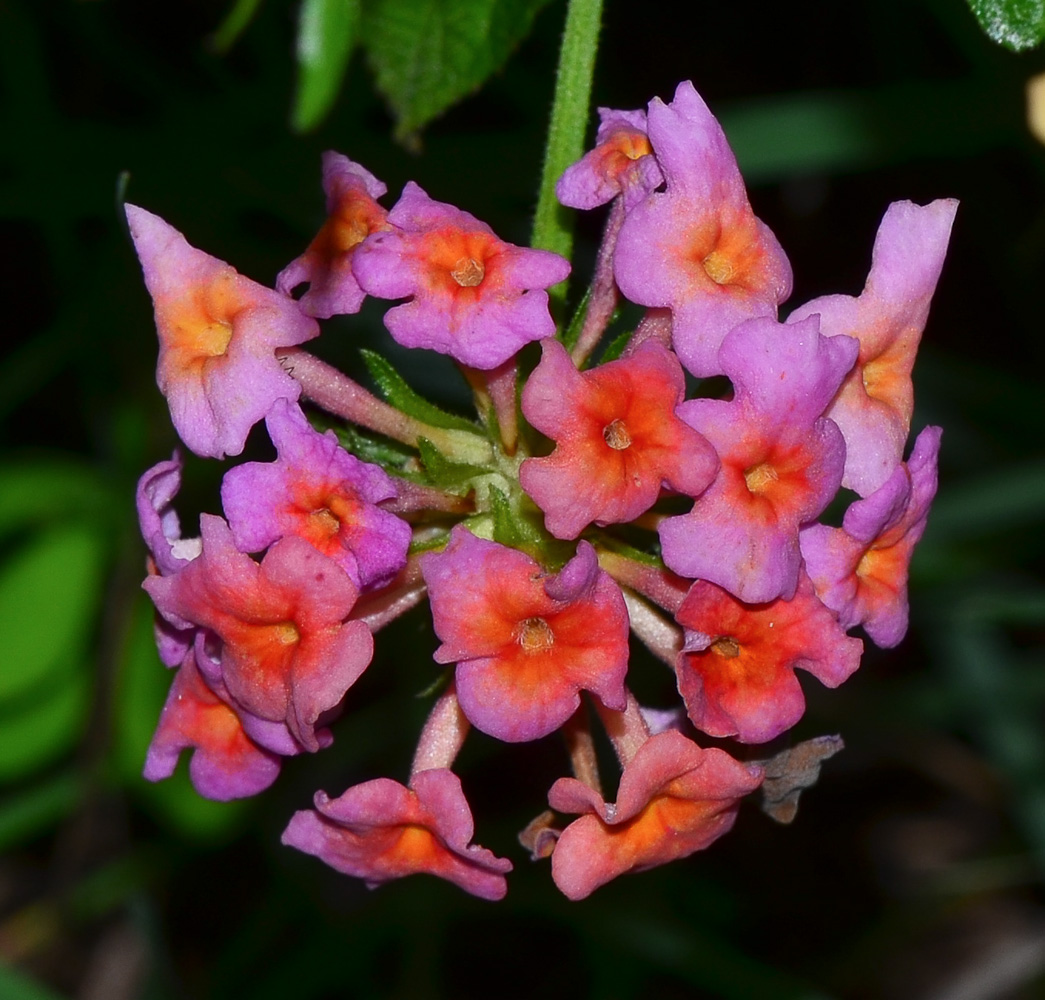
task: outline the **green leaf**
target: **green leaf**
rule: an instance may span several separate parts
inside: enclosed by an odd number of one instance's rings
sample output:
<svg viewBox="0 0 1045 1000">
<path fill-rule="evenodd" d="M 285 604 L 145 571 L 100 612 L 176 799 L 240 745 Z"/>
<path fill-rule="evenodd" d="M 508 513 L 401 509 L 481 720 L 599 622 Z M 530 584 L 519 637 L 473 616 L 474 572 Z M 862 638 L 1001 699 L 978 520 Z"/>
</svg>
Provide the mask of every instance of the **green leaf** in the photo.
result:
<svg viewBox="0 0 1045 1000">
<path fill-rule="evenodd" d="M 1038 45 L 1045 37 L 1045 3 L 1041 0 L 968 0 L 969 6 L 987 35 L 994 41 L 1015 52 L 1021 51 Z"/>
<path fill-rule="evenodd" d="M 426 438 L 419 438 L 418 449 L 429 481 L 437 488 L 452 492 L 468 484 L 477 477 L 489 474 L 489 470 L 482 467 L 467 464 L 455 463 L 449 460 Z"/>
<path fill-rule="evenodd" d="M 571 351 L 578 341 L 589 308 L 591 296 L 591 286 L 586 289 L 582 299 L 562 334 L 561 340 L 567 351 Z"/>
<path fill-rule="evenodd" d="M 634 335 L 635 331 L 632 330 L 623 332 L 616 337 L 608 344 L 601 357 L 599 363 L 602 364 L 618 359 L 621 355 Z"/>
<path fill-rule="evenodd" d="M 0 964 L 0 996 L 8 1000 L 65 1000 L 60 994 L 45 986 L 23 973 L 11 968 L 4 964 Z"/>
<path fill-rule="evenodd" d="M 112 509 L 113 493 L 94 469 L 84 463 L 65 458 L 2 463 L 0 467 L 0 533 L 12 532 L 36 524 L 49 524 L 71 517 L 79 519 Z"/>
<path fill-rule="evenodd" d="M 360 350 L 371 376 L 389 403 L 409 416 L 435 427 L 477 432 L 477 425 L 463 417 L 449 413 L 417 394 L 399 374 L 388 360 L 376 352 L 366 349 Z"/>
<path fill-rule="evenodd" d="M 227 52 L 238 39 L 257 13 L 261 0 L 236 0 L 232 8 L 211 37 L 210 43 L 214 50 L 223 54 Z"/>
<path fill-rule="evenodd" d="M 5 638 L 5 667 L 0 673 L 0 702 L 24 693 L 59 668 L 67 669 L 80 662 L 88 628 L 98 603 L 105 558 L 104 536 L 84 524 L 53 528 L 39 535 L 15 553 L 0 575 L 0 632 Z"/>
<path fill-rule="evenodd" d="M 332 426 L 341 446 L 361 460 L 379 465 L 387 470 L 395 470 L 400 474 L 403 466 L 414 457 L 413 451 L 407 446 L 389 439 L 379 439 L 366 434 L 351 426 Z"/>
<path fill-rule="evenodd" d="M 539 528 L 513 507 L 510 498 L 495 486 L 489 485 L 489 497 L 491 512 L 493 519 L 493 541 L 507 546 L 533 552 L 542 551 L 543 539 Z"/>
<path fill-rule="evenodd" d="M 337 98 L 359 30 L 361 7 L 360 0 L 303 0 L 300 13 L 297 44 L 297 57 L 299 68 L 298 87 L 292 114 L 292 126 L 299 131 L 307 131 L 317 126 L 327 114 Z"/>
<path fill-rule="evenodd" d="M 395 137 L 405 141 L 457 101 L 476 90 L 500 66 L 528 32 L 536 13 L 549 0 L 375 0 L 366 4 L 363 14 L 362 35 L 368 58 L 375 73 L 377 88 L 389 103 L 397 120 Z"/>
<path fill-rule="evenodd" d="M 6 795 L 0 801 L 0 852 L 4 852 L 31 839 L 56 824 L 73 810 L 80 796 L 81 782 L 78 776 L 70 772 L 65 772 L 44 781 L 35 781 L 28 787 Z M 6 996 L 0 982 L 0 996 Z"/>
<path fill-rule="evenodd" d="M 79 664 L 61 683 L 48 685 L 35 698 L 19 699 L 15 706 L 6 705 L 0 717 L 0 781 L 15 779 L 50 763 L 76 743 L 81 735 L 90 701 L 92 673 L 85 664 Z"/>
</svg>

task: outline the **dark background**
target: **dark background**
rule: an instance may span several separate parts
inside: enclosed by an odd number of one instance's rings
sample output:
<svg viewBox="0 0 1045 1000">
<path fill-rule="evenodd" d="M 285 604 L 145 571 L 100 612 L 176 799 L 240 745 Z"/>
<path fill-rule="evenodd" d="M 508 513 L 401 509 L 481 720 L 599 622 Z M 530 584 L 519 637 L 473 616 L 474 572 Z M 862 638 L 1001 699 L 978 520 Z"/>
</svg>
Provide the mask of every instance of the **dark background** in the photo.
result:
<svg viewBox="0 0 1045 1000">
<path fill-rule="evenodd" d="M 219 806 L 197 800 L 184 777 L 148 787 L 138 775 L 168 680 L 154 656 L 132 502 L 135 479 L 177 443 L 152 376 L 156 350 L 149 301 L 117 208 L 120 195 L 163 216 L 197 245 L 265 284 L 302 248 L 322 218 L 319 153 L 332 147 L 363 163 L 390 186 L 390 205 L 407 179 L 488 221 L 503 238 L 527 242 L 564 6 L 553 1 L 502 73 L 427 130 L 419 154 L 398 148 L 364 63 L 354 60 L 338 107 L 316 133 L 298 137 L 287 126 L 294 81 L 295 6 L 270 0 L 227 56 L 207 47 L 225 5 L 104 0 L 0 0 L 0 301 L 5 334 L 0 379 L 0 553 L 14 568 L 40 564 L 35 601 L 13 602 L 1 575 L 0 802 L 0 997 L 324 999 L 328 997 L 883 998 L 966 1000 L 1045 997 L 1045 589 L 1041 581 L 1045 526 L 1042 290 L 1045 285 L 1045 150 L 1026 130 L 1025 84 L 1045 67 L 1042 53 L 1011 55 L 983 36 L 962 0 L 695 6 L 686 22 L 657 5 L 608 2 L 594 95 L 598 104 L 632 109 L 692 78 L 734 142 L 756 208 L 792 257 L 796 305 L 818 294 L 861 290 L 878 221 L 891 200 L 959 197 L 961 207 L 916 371 L 916 431 L 929 422 L 945 427 L 938 503 L 912 573 L 912 631 L 896 651 L 869 650 L 859 673 L 834 693 L 804 682 L 810 706 L 793 739 L 839 731 L 847 742 L 786 828 L 745 805 L 734 832 L 702 854 L 653 872 L 619 879 L 580 904 L 568 904 L 514 841 L 567 763 L 556 738 L 514 748 L 473 736 L 458 766 L 477 819 L 477 841 L 516 862 L 506 901 L 489 905 L 428 877 L 406 879 L 373 892 L 278 844 L 287 817 L 321 787 L 333 793 L 379 774 L 404 779 L 424 711 L 434 642 L 422 608 L 379 637 L 377 660 L 354 690 L 329 752 L 288 762 L 277 784 L 256 801 Z M 356 346 L 383 338 L 378 310 L 326 324 L 320 352 L 357 372 Z M 189 534 L 199 509 L 216 510 L 217 463 L 191 459 L 180 504 Z M 450 405 L 458 396 L 441 368 L 408 370 L 417 388 Z M 35 674 L 18 673 L 57 632 L 69 640 Z M 579 260 L 591 259 L 600 220 L 581 219 Z"/>
</svg>

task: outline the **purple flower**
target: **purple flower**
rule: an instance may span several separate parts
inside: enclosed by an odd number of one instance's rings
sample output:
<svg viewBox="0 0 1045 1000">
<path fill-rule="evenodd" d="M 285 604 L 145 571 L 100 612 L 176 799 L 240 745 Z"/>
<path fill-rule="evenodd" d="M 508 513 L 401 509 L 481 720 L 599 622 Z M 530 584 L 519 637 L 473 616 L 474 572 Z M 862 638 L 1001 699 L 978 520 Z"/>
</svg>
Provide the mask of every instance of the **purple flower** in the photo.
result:
<svg viewBox="0 0 1045 1000">
<path fill-rule="evenodd" d="M 334 432 L 316 433 L 296 404 L 279 399 L 266 418 L 266 426 L 279 455 L 275 463 L 247 463 L 231 469 L 223 478 L 222 501 L 237 548 L 244 552 L 259 552 L 285 535 L 299 535 L 339 565 L 360 589 L 377 587 L 389 581 L 404 566 L 411 537 L 410 525 L 375 504 L 396 497 L 394 482 L 380 467 L 363 462 L 340 447 Z"/>
<path fill-rule="evenodd" d="M 392 299 L 409 298 L 408 302 L 388 310 L 384 321 L 393 338 L 403 346 L 427 348 L 449 355 L 466 366 L 488 370 L 505 362 L 527 343 L 554 335 L 555 329 L 545 289 L 567 278 L 571 265 L 557 254 L 514 246 L 498 239 L 490 228 L 471 215 L 444 203 L 434 201 L 418 186 L 410 181 L 387 219 L 394 228 L 371 235 L 355 253 L 352 267 L 362 289 L 370 295 Z"/>
<path fill-rule="evenodd" d="M 615 276 L 622 293 L 637 304 L 671 309 L 673 345 L 684 366 L 697 377 L 719 374 L 718 349 L 728 331 L 747 318 L 776 316 L 777 305 L 789 296 L 793 277 L 786 256 L 770 230 L 754 216 L 734 157 L 721 128 L 689 81 L 678 85 L 673 102 L 665 106 L 658 98 L 649 103 L 648 134 L 666 183 L 666 190 L 652 194 L 628 214 L 620 231 L 614 261 Z"/>
</svg>

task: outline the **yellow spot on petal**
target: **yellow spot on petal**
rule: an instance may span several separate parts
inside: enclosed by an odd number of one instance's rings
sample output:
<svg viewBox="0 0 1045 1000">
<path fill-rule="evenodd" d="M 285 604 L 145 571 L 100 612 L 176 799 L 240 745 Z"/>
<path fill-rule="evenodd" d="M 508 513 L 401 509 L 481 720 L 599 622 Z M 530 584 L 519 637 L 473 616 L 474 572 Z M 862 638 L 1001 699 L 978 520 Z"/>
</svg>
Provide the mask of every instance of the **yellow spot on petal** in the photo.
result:
<svg viewBox="0 0 1045 1000">
<path fill-rule="evenodd" d="M 554 644 L 554 634 L 551 628 L 543 618 L 533 617 L 524 621 L 518 631 L 517 640 L 524 651 L 529 654 L 533 654 L 546 651 Z"/>
<path fill-rule="evenodd" d="M 327 539 L 331 538 L 339 533 L 341 526 L 339 519 L 326 507 L 312 511 L 309 515 L 309 520 L 317 535 Z"/>
<path fill-rule="evenodd" d="M 631 446 L 632 440 L 623 421 L 619 419 L 615 419 L 603 429 L 603 436 L 607 444 L 611 449 L 618 450 L 623 450 Z"/>
<path fill-rule="evenodd" d="M 734 659 L 740 655 L 740 646 L 736 639 L 729 637 L 720 637 L 711 643 L 710 648 L 712 651 L 726 659 Z"/>
<path fill-rule="evenodd" d="M 702 264 L 707 274 L 716 284 L 723 285 L 729 283 L 734 275 L 734 268 L 733 261 L 725 254 L 718 250 L 714 250 L 702 259 Z"/>
<path fill-rule="evenodd" d="M 766 461 L 746 470 L 744 476 L 748 490 L 752 493 L 759 494 L 765 491 L 770 485 L 778 480 L 778 475 L 774 467 Z"/>
<path fill-rule="evenodd" d="M 277 640 L 284 645 L 291 645 L 297 643 L 300 639 L 300 634 L 296 626 L 293 622 L 287 621 L 274 625 Z"/>
<path fill-rule="evenodd" d="M 455 282 L 462 287 L 476 287 L 482 282 L 485 276 L 485 269 L 483 264 L 470 257 L 461 257 L 455 264 L 450 273 Z"/>
</svg>

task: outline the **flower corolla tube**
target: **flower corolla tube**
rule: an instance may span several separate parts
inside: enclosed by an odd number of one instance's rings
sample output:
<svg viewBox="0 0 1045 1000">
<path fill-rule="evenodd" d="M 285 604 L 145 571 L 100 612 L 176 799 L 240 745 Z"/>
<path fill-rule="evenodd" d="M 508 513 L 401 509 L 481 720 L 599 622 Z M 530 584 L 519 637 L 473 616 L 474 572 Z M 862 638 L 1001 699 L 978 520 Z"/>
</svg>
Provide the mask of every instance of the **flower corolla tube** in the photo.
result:
<svg viewBox="0 0 1045 1000">
<path fill-rule="evenodd" d="M 185 458 L 179 450 L 143 473 L 136 496 L 160 658 L 173 680 L 143 767 L 149 781 L 170 777 L 184 751 L 197 793 L 221 801 L 260 794 L 280 777 L 282 758 L 329 747 L 364 672 L 398 668 L 375 654 L 375 634 L 427 599 L 434 632 L 427 714 L 406 776 L 359 776 L 339 795 L 319 791 L 289 820 L 282 841 L 373 887 L 410 874 L 432 874 L 486 900 L 505 896 L 511 846 L 485 847 L 455 763 L 472 729 L 507 744 L 563 736 L 565 773 L 550 788 L 545 809 L 518 837 L 534 859 L 550 858 L 553 882 L 570 899 L 583 899 L 613 878 L 694 855 L 728 832 L 770 768 L 777 783 L 785 766 L 766 745 L 801 724 L 806 706 L 796 669 L 834 689 L 858 669 L 865 641 L 895 647 L 908 628 L 907 571 L 936 492 L 941 429 L 925 426 L 908 449 L 913 413 L 912 368 L 946 252 L 956 202 L 886 206 L 862 294 L 823 296 L 780 315 L 793 283 L 783 246 L 754 211 L 723 129 L 690 82 L 636 110 L 601 109 L 595 146 L 563 173 L 556 190 L 563 206 L 608 213 L 590 284 L 571 317 L 555 315 L 550 290 L 571 276 L 569 260 L 502 240 L 487 223 L 409 183 L 388 209 L 385 183 L 340 152 L 323 155 L 326 221 L 270 288 L 191 245 L 168 221 L 129 205 L 126 219 L 153 303 L 159 342 L 157 381 L 185 450 L 208 459 L 242 455 L 249 435 L 267 433 L 276 458 L 232 464 L 221 482 L 222 514 L 200 513 L 198 537 L 183 537 L 177 506 Z M 362 358 L 380 394 L 302 348 L 330 317 L 358 314 L 367 297 L 389 301 L 383 323 L 398 347 L 444 354 L 457 364 L 475 400 L 475 415 L 447 412 L 419 396 L 378 351 Z M 595 746 L 607 740 L 622 772 L 610 802 L 601 782 Z M 658 704 L 637 702 L 634 673 L 655 669 L 665 681 Z M 840 489 L 858 494 L 832 523 Z"/>
</svg>

